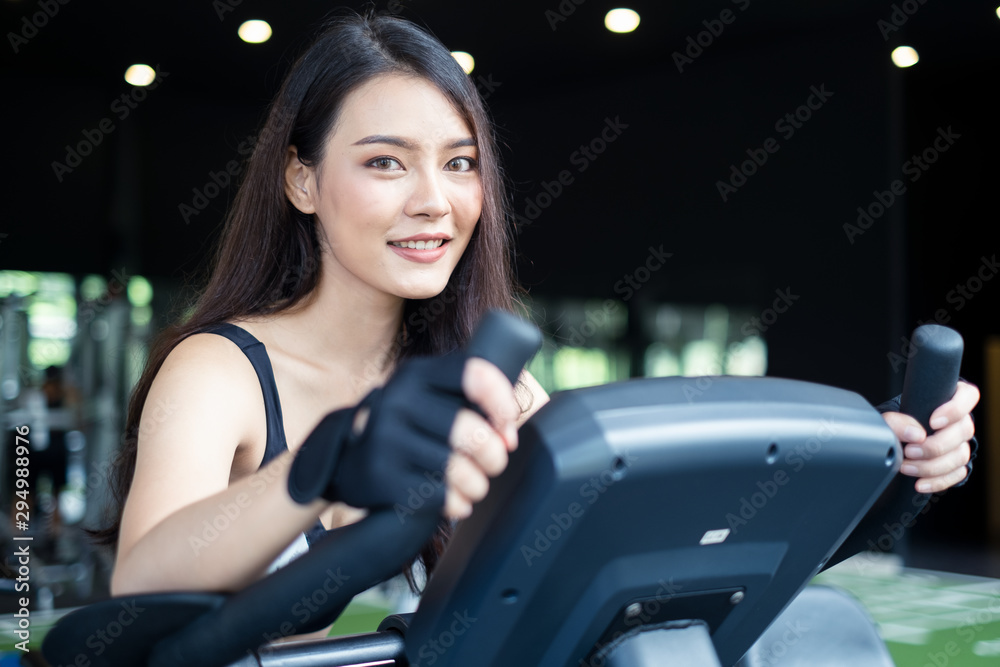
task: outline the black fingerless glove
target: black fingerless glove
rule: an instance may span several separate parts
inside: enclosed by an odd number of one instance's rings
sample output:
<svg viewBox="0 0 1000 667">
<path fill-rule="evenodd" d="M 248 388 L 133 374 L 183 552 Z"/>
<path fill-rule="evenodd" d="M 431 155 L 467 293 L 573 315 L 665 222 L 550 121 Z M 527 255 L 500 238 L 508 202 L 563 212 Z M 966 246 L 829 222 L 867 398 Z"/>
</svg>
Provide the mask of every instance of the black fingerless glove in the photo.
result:
<svg viewBox="0 0 1000 667">
<path fill-rule="evenodd" d="M 445 495 L 444 471 L 450 452 L 448 439 L 457 411 L 468 404 L 460 385 L 467 355 L 455 353 L 447 356 L 412 359 L 402 363 L 384 387 L 373 390 L 358 406 L 329 413 L 306 439 L 292 464 L 289 476 L 289 493 L 296 502 L 306 504 L 319 497 L 361 508 L 388 507 L 405 503 L 416 488 L 431 507 L 443 507 Z M 353 425 L 359 410 L 369 410 L 365 425 L 360 434 L 353 433 Z M 429 498 L 426 493 L 431 486 L 434 490 Z"/>
</svg>

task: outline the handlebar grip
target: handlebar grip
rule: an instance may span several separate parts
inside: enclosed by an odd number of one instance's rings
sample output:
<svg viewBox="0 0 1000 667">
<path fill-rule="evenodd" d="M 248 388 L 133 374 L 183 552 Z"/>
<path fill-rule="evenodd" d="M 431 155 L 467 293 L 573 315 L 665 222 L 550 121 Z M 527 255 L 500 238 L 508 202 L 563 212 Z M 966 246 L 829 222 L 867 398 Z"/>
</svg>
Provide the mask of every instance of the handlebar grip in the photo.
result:
<svg viewBox="0 0 1000 667">
<path fill-rule="evenodd" d="M 961 335 L 951 328 L 933 324 L 918 326 L 911 339 L 915 349 L 908 362 L 904 380 L 900 411 L 914 417 L 928 433 L 932 433 L 929 423 L 930 416 L 935 409 L 952 398 L 956 391 L 964 345 Z"/>
<path fill-rule="evenodd" d="M 467 346 L 467 355 L 482 358 L 496 365 L 514 385 L 517 381 L 523 367 L 541 347 L 542 339 L 539 330 L 532 324 L 508 312 L 497 310 L 491 310 L 484 316 Z"/>
</svg>

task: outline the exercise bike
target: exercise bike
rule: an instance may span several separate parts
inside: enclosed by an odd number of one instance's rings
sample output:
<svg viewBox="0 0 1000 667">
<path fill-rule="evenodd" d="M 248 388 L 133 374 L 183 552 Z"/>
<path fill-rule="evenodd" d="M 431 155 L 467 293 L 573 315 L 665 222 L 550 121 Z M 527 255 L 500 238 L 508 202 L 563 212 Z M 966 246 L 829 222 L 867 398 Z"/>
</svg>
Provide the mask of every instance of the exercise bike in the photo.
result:
<svg viewBox="0 0 1000 667">
<path fill-rule="evenodd" d="M 438 513 L 421 506 L 418 488 L 408 506 L 373 511 L 361 522 L 335 530 L 296 561 L 235 594 L 180 592 L 125 596 L 99 602 L 65 615 L 44 639 L 43 654 L 52 666 L 328 667 L 385 661 L 397 665 L 462 667 L 610 667 L 666 665 L 759 667 L 788 664 L 878 666 L 893 664 L 869 617 L 853 600 L 835 590 L 807 585 L 814 575 L 839 556 L 838 548 L 877 503 L 874 523 L 920 505 L 908 481 L 895 479 L 903 454 L 895 436 L 872 406 L 853 392 L 812 383 L 774 378 L 713 377 L 640 379 L 558 393 L 519 430 L 519 446 L 486 497 L 458 527 L 414 614 L 388 616 L 374 634 L 273 644 L 274 638 L 318 630 L 330 624 L 357 594 L 398 573 L 435 530 Z M 951 329 L 927 324 L 913 335 L 920 344 L 906 371 L 902 409 L 927 427 L 931 411 L 954 394 L 962 352 L 961 337 Z M 467 351 L 496 363 L 512 381 L 540 343 L 535 328 L 510 316 L 490 314 Z"/>
</svg>

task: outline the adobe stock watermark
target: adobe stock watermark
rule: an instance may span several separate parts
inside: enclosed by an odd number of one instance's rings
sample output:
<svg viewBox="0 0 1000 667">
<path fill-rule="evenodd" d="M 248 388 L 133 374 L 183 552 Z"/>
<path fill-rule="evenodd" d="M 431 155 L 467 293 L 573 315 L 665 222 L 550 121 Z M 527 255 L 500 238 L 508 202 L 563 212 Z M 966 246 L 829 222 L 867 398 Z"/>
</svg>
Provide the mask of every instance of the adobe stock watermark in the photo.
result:
<svg viewBox="0 0 1000 667">
<path fill-rule="evenodd" d="M 105 291 L 97 299 L 87 300 L 78 308 L 77 321 L 84 326 L 91 323 L 109 306 L 113 299 L 125 293 L 131 277 L 124 266 L 121 270 L 111 270 L 112 279 L 108 281 Z"/>
<path fill-rule="evenodd" d="M 407 519 L 423 509 L 426 504 L 432 499 L 439 498 L 442 490 L 447 488 L 447 469 L 443 471 L 427 471 L 423 473 L 424 481 L 407 489 L 407 498 L 405 504 L 397 503 L 392 507 L 401 525 L 405 523 Z M 469 438 L 454 447 L 455 451 L 468 454 L 470 458 L 474 458 L 474 452 L 489 440 L 489 434 L 485 428 L 476 428 Z"/>
<path fill-rule="evenodd" d="M 192 198 L 189 203 L 182 203 L 178 205 L 178 211 L 183 219 L 185 224 L 189 224 L 192 218 L 197 216 L 208 207 L 211 201 L 217 197 L 242 173 L 246 157 L 252 153 L 254 143 L 252 139 L 246 139 L 239 144 L 237 151 L 244 159 L 233 159 L 228 161 L 223 169 L 216 171 L 210 170 L 205 182 L 200 188 L 196 187 L 192 188 Z"/>
<path fill-rule="evenodd" d="M 212 8 L 215 12 L 220 22 L 225 20 L 228 14 L 234 11 L 236 7 L 242 4 L 242 0 L 213 0 L 212 4 Z"/>
<path fill-rule="evenodd" d="M 91 154 L 103 141 L 106 135 L 110 135 L 117 128 L 112 116 L 106 116 L 99 121 L 94 129 L 85 128 L 82 132 L 82 139 L 72 145 L 66 145 L 63 161 L 54 160 L 51 164 L 56 180 L 61 183 L 64 177 L 82 164 L 83 159 Z M 111 102 L 109 111 L 120 122 L 126 120 L 133 110 L 137 108 L 138 104 L 145 100 L 149 91 L 155 90 L 169 74 L 157 65 L 153 82 L 146 86 L 132 86 L 130 90 Z"/>
<path fill-rule="evenodd" d="M 565 188 L 575 182 L 575 177 L 570 169 L 562 169 L 552 181 L 542 181 L 541 187 L 543 191 L 532 197 L 526 197 L 522 215 L 515 213 L 516 227 L 530 226 L 563 192 Z M 577 173 L 582 173 L 607 149 L 608 145 L 617 140 L 629 125 L 620 121 L 620 116 L 614 118 L 606 117 L 604 126 L 596 136 L 586 144 L 582 144 L 570 154 L 568 159 L 571 165 L 575 167 Z"/>
<path fill-rule="evenodd" d="M 70 0 L 40 0 L 35 6 L 39 9 L 29 16 L 22 16 L 20 30 L 16 32 L 8 32 L 7 37 L 14 54 L 18 54 L 20 49 L 36 36 L 59 12 L 62 6 L 68 4 Z"/>
<path fill-rule="evenodd" d="M 1000 615 L 1000 585 L 994 589 L 989 603 L 985 608 L 979 609 L 974 612 L 970 610 L 964 617 L 962 625 L 956 629 L 956 634 L 964 641 L 966 645 L 971 644 L 984 629 L 997 620 Z M 998 639 L 992 638 L 990 649 L 983 651 L 982 642 L 973 646 L 973 654 L 983 656 L 998 655 Z M 955 658 L 961 651 L 961 647 L 950 648 L 950 642 L 945 647 L 947 654 Z M 942 666 L 948 663 L 939 659 L 938 665 Z M 929 654 L 929 658 L 933 657 Z"/>
<path fill-rule="evenodd" d="M 211 520 L 205 519 L 202 523 L 200 534 L 196 535 L 189 535 L 188 542 L 195 556 L 218 539 L 221 534 L 227 530 L 232 524 L 252 502 L 251 496 L 244 492 L 238 494 L 232 502 L 219 503 L 217 507 L 219 511 Z"/>
<path fill-rule="evenodd" d="M 84 650 L 77 654 L 72 663 L 75 666 L 86 666 L 91 664 L 91 657 L 100 658 L 104 653 L 135 621 L 146 608 L 138 606 L 137 602 L 133 599 L 126 598 L 120 602 L 121 610 L 115 618 L 107 623 L 104 628 L 98 629 L 87 637 L 84 641 L 84 645 L 89 651 Z"/>
<path fill-rule="evenodd" d="M 758 335 L 767 331 L 769 327 L 776 323 L 779 315 L 787 312 L 792 305 L 799 299 L 800 295 L 794 294 L 789 286 L 783 290 L 779 288 L 775 290 L 776 297 L 769 308 L 764 309 L 759 317 L 751 317 L 741 326 L 740 331 L 746 336 Z"/>
<path fill-rule="evenodd" d="M 848 561 L 858 573 L 862 574 L 873 565 L 877 565 L 881 562 L 878 554 L 891 552 L 895 546 L 916 523 L 920 515 L 926 514 L 940 499 L 940 495 L 934 494 L 929 497 L 917 494 L 911 498 L 912 511 L 904 511 L 899 516 L 884 522 L 882 527 L 884 531 L 878 537 L 868 540 L 866 544 L 866 550 L 854 556 Z"/>
<path fill-rule="evenodd" d="M 732 535 L 736 535 L 741 527 L 745 526 L 764 510 L 771 500 L 778 495 L 779 491 L 791 481 L 792 477 L 784 468 L 777 468 L 769 477 L 756 482 L 755 490 L 740 498 L 739 507 L 735 512 L 728 512 L 724 518 Z M 805 441 L 788 449 L 783 458 L 784 463 L 792 474 L 800 472 L 823 448 L 824 444 L 830 441 L 841 429 L 833 419 L 821 419 L 816 433 Z"/>
<path fill-rule="evenodd" d="M 483 101 L 487 100 L 499 87 L 503 85 L 503 82 L 494 80 L 492 73 L 484 75 L 477 75 L 474 81 L 476 89 Z"/>
<path fill-rule="evenodd" d="M 769 667 L 782 664 L 781 660 L 788 652 L 789 648 L 797 644 L 801 639 L 811 628 L 802 624 L 800 618 L 790 621 L 784 621 L 785 631 L 781 636 L 766 647 L 755 646 L 754 651 L 755 663 L 762 667 Z M 762 662 L 757 664 L 756 659 Z"/>
<path fill-rule="evenodd" d="M 737 16 L 730 8 L 724 8 L 717 19 L 706 19 L 701 22 L 705 29 L 694 35 L 689 35 L 686 40 L 687 45 L 683 53 L 675 50 L 671 57 L 679 73 L 683 73 L 685 66 L 692 64 L 699 57 L 722 35 L 727 25 L 731 25 L 735 20 Z M 750 0 L 730 0 L 741 12 L 746 10 L 750 5 Z"/>
<path fill-rule="evenodd" d="M 729 179 L 716 181 L 716 186 L 723 202 L 728 202 L 730 197 L 746 184 L 749 178 L 756 174 L 781 147 L 777 139 L 769 137 L 763 141 L 761 148 L 748 148 L 745 152 L 749 159 L 731 165 Z M 814 112 L 822 108 L 835 93 L 827 90 L 824 83 L 818 86 L 810 86 L 810 93 L 805 102 L 781 117 L 774 124 L 774 128 L 786 142 L 813 117 Z"/>
<path fill-rule="evenodd" d="M 447 483 L 447 468 L 444 472 L 434 471 L 427 471 L 423 473 L 424 481 L 407 489 L 407 499 L 405 504 L 397 503 L 392 507 L 400 523 L 405 525 L 406 520 L 420 510 L 433 498 L 440 497 L 441 489 L 446 489 Z M 467 454 L 471 459 L 475 460 L 474 453 L 489 440 L 489 433 L 485 427 L 474 429 L 470 437 L 455 446 L 454 451 Z"/>
<path fill-rule="evenodd" d="M 276 132 L 273 126 L 284 127 L 290 116 L 286 113 L 284 118 L 268 121 L 258 134 L 252 134 L 246 137 L 237 145 L 236 150 L 239 157 L 230 160 L 218 171 L 210 170 L 203 185 L 199 187 L 192 187 L 192 198 L 186 203 L 182 202 L 178 206 L 178 211 L 186 225 L 209 206 L 210 202 L 218 196 L 232 183 L 237 179 L 244 169 L 246 160 L 251 156 L 256 146 L 272 137 Z"/>
<path fill-rule="evenodd" d="M 904 0 L 901 4 L 891 4 L 892 11 L 889 16 L 888 20 L 882 19 L 877 20 L 876 25 L 882 35 L 884 41 L 888 42 L 890 35 L 895 32 L 898 32 L 903 25 L 928 1 L 926 0 Z"/>
<path fill-rule="evenodd" d="M 659 579 L 657 590 L 652 597 L 639 602 L 632 603 L 626 607 L 624 615 L 624 623 L 629 629 L 616 630 L 605 642 L 600 642 L 595 646 L 589 659 L 578 663 L 579 667 L 605 667 L 607 663 L 608 653 L 622 637 L 628 634 L 634 629 L 655 621 L 661 609 L 682 591 L 683 587 L 672 579 L 668 581 Z"/>
<path fill-rule="evenodd" d="M 535 530 L 534 541 L 530 544 L 522 544 L 520 550 L 527 566 L 531 567 L 534 560 L 538 559 L 551 548 L 553 544 L 569 531 L 576 521 L 582 517 L 590 506 L 597 502 L 609 488 L 624 477 L 628 469 L 638 460 L 627 451 L 620 450 L 611 467 L 585 482 L 579 488 L 579 496 L 583 502 L 572 501 L 563 512 L 554 512 L 550 514 L 551 522 L 542 528 Z"/>
<path fill-rule="evenodd" d="M 583 4 L 587 0 L 561 0 L 555 9 L 548 9 L 543 13 L 552 31 L 556 30 L 559 24 L 567 20 L 576 10 L 576 8 Z"/>
<path fill-rule="evenodd" d="M 658 588 L 654 596 L 645 600 L 636 607 L 631 606 L 626 610 L 625 625 L 631 627 L 635 627 L 647 624 L 654 620 L 664 605 L 669 602 L 681 592 L 683 587 L 671 578 L 669 582 L 662 579 L 658 580 Z M 618 637 L 612 634 L 611 641 L 615 641 Z"/>
<path fill-rule="evenodd" d="M 251 476 L 249 484 L 254 493 L 241 492 L 229 501 L 217 503 L 217 513 L 208 519 L 204 519 L 200 527 L 195 529 L 199 532 L 188 535 L 188 544 L 196 556 L 215 543 L 224 532 L 228 530 L 253 503 L 254 498 L 261 495 L 272 483 L 287 484 L 287 477 L 290 461 L 282 466 L 271 461 Z M 175 410 L 168 401 L 159 415 L 154 408 L 153 419 L 161 423 L 170 417 Z"/>
<path fill-rule="evenodd" d="M 143 405 L 143 416 L 140 422 L 139 430 L 139 434 L 147 436 L 152 435 L 176 413 L 180 405 L 168 396 L 166 399 L 162 398 L 157 398 L 154 402 L 148 401 Z"/>
<path fill-rule="evenodd" d="M 703 395 L 714 383 L 717 375 L 722 375 L 730 359 L 739 355 L 747 341 L 765 332 L 776 323 L 780 314 L 785 314 L 801 296 L 792 292 L 790 287 L 786 287 L 783 291 L 779 288 L 775 290 L 776 297 L 770 308 L 764 309 L 759 317 L 751 317 L 740 326 L 740 331 L 749 338 L 728 347 L 725 354 L 717 357 L 711 371 L 713 375 L 701 375 L 692 379 L 682 387 L 682 392 L 689 403 L 693 401 L 695 397 Z"/>
<path fill-rule="evenodd" d="M 956 312 L 962 310 L 988 282 L 1000 271 L 995 252 L 991 257 L 981 256 L 979 268 L 963 282 L 956 284 L 954 288 L 947 293 L 945 297 L 946 302 L 953 305 Z"/>
<path fill-rule="evenodd" d="M 262 636 L 265 643 L 270 643 L 299 633 L 304 626 L 326 605 L 330 598 L 337 594 L 340 590 L 351 577 L 343 573 L 338 566 L 335 571 L 332 567 L 326 570 L 326 577 L 311 593 L 304 595 L 292 605 L 288 612 L 296 619 L 296 624 L 289 620 L 283 621 L 278 628 L 277 632 L 264 632 Z"/>
<path fill-rule="evenodd" d="M 634 295 L 650 279 L 653 274 L 664 266 L 666 260 L 672 257 L 673 253 L 665 252 L 661 243 L 658 248 L 652 246 L 648 247 L 648 254 L 644 262 L 638 266 L 631 272 L 624 275 L 621 280 L 617 281 L 614 286 L 614 292 L 621 295 L 623 303 L 629 301 Z"/>
<path fill-rule="evenodd" d="M 412 310 L 405 317 L 405 327 L 398 331 L 392 343 L 384 353 L 366 362 L 362 372 L 351 374 L 350 381 L 353 387 L 358 390 L 369 390 L 383 381 L 389 368 L 401 357 L 403 351 L 415 342 L 414 334 L 423 335 L 468 289 L 468 283 L 457 281 L 450 281 L 443 291 L 437 295 L 421 302 L 411 302 Z"/>
<path fill-rule="evenodd" d="M 947 303 L 954 305 L 954 311 L 961 311 L 985 286 L 990 281 L 1000 272 L 1000 266 L 995 253 L 988 258 L 984 255 L 980 259 L 980 265 L 965 281 L 957 283 L 945 296 Z M 894 372 L 898 372 L 926 341 L 922 339 L 923 333 L 912 340 L 906 336 L 900 336 L 901 345 L 899 353 L 891 351 L 887 353 L 887 359 Z M 916 325 L 933 324 L 946 325 L 951 319 L 951 309 L 943 307 L 936 310 L 933 318 L 926 320 L 918 320 Z"/>
<path fill-rule="evenodd" d="M 39 351 L 44 355 L 53 354 L 57 348 L 57 339 L 72 339 L 77 335 L 80 328 L 90 325 L 118 298 L 125 294 L 129 282 L 131 278 L 124 266 L 121 270 L 111 270 L 112 277 L 107 283 L 106 288 L 99 298 L 83 301 L 78 308 L 76 318 L 66 320 L 58 333 L 51 338 L 38 339 Z M 29 368 L 24 368 L 20 374 L 23 381 L 30 382 L 31 378 Z M 108 355 L 113 355 L 114 351 L 109 348 Z"/>
<path fill-rule="evenodd" d="M 461 612 L 453 612 L 453 619 L 449 626 L 436 637 L 422 644 L 417 651 L 417 660 L 414 664 L 415 667 L 434 665 L 456 642 L 458 638 L 465 634 L 468 630 L 478 619 L 470 615 L 469 610 Z"/>
<path fill-rule="evenodd" d="M 191 188 L 192 194 L 190 200 L 178 204 L 178 212 L 185 224 L 190 224 L 191 220 L 207 209 L 211 202 L 232 185 L 236 184 L 256 146 L 272 132 L 270 123 L 261 132 L 259 136 L 251 135 L 243 139 L 237 146 L 236 151 L 239 157 L 231 159 L 217 170 L 209 170 L 202 185 Z M 474 84 L 484 102 L 504 83 L 494 79 L 492 74 L 475 76 Z"/>
<path fill-rule="evenodd" d="M 647 256 L 644 262 L 640 264 L 616 282 L 613 288 L 616 294 L 622 295 L 621 301 L 613 299 L 606 299 L 599 309 L 587 309 L 584 321 L 579 327 L 570 326 L 567 344 L 579 347 L 584 345 L 586 340 L 594 335 L 606 324 L 613 313 L 617 312 L 621 303 L 627 303 L 651 278 L 653 273 L 661 269 L 673 253 L 664 252 L 662 243 L 659 247 L 649 246 Z"/>
<path fill-rule="evenodd" d="M 890 182 L 888 190 L 884 191 L 873 190 L 874 201 L 864 207 L 859 206 L 857 210 L 858 216 L 854 224 L 844 223 L 843 228 L 849 243 L 853 246 L 857 237 L 862 235 L 893 206 L 897 199 L 906 193 L 908 187 L 900 178 Z M 950 124 L 947 129 L 937 127 L 937 137 L 919 155 L 915 154 L 901 166 L 901 170 L 904 175 L 908 175 L 910 183 L 916 182 L 956 141 L 961 135 L 953 131 Z"/>
<path fill-rule="evenodd" d="M 404 524 L 407 519 L 423 508 L 429 499 L 438 495 L 440 489 L 445 488 L 447 483 L 446 473 L 434 471 L 424 471 L 425 481 L 416 486 L 408 488 L 408 496 L 406 505 L 397 502 L 393 508 L 400 523 Z"/>
</svg>

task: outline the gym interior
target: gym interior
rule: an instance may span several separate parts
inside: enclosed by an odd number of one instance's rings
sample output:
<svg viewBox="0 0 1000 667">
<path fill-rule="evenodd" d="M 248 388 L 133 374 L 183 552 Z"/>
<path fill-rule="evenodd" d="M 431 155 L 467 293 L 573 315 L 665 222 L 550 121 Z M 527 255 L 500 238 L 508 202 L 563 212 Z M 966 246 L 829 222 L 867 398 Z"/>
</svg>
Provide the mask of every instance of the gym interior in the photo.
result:
<svg viewBox="0 0 1000 667">
<path fill-rule="evenodd" d="M 838 587 L 858 600 L 897 665 L 984 665 L 1000 663 L 1000 292 L 995 194 L 1000 174 L 1000 139 L 992 90 L 1000 62 L 1000 5 L 979 0 L 957 3 L 922 0 L 631 2 L 637 26 L 615 27 L 610 3 L 578 0 L 517 0 L 499 5 L 452 0 L 346 4 L 402 16 L 428 28 L 449 48 L 475 58 L 467 69 L 496 124 L 510 196 L 516 272 L 529 318 L 543 333 L 542 347 L 526 366 L 550 394 L 644 378 L 682 378 L 686 400 L 698 400 L 720 376 L 785 378 L 852 391 L 874 406 L 901 393 L 917 326 L 936 323 L 959 331 L 964 342 L 960 374 L 982 392 L 974 414 L 978 449 L 969 483 L 934 497 L 928 512 L 889 523 L 867 551 L 817 576 L 815 583 Z M 305 38 L 334 7 L 318 0 L 287 4 L 264 0 L 136 3 L 2 0 L 0 8 L 7 44 L 2 50 L 7 191 L 0 228 L 0 510 L 0 665 L 45 665 L 40 644 L 65 613 L 108 598 L 113 554 L 93 545 L 85 531 L 104 520 L 109 463 L 121 442 L 126 404 L 157 332 L 184 315 L 196 294 L 271 97 Z M 373 633 L 386 614 L 416 605 L 396 581 L 357 595 L 331 634 Z M 31 521 L 20 522 L 16 495 L 18 434 L 30 433 Z M 30 594 L 18 587 L 18 555 L 30 534 Z M 252 44 L 237 33 L 251 19 L 269 23 L 269 38 Z M 29 595 L 30 642 L 20 648 L 18 630 L 23 595 Z M 140 62 L 152 73 L 142 86 L 126 82 L 126 69 Z M 775 645 L 754 664 L 780 664 Z M 763 511 L 748 494 L 743 520 Z M 168 420 L 171 405 L 155 408 Z"/>
</svg>

